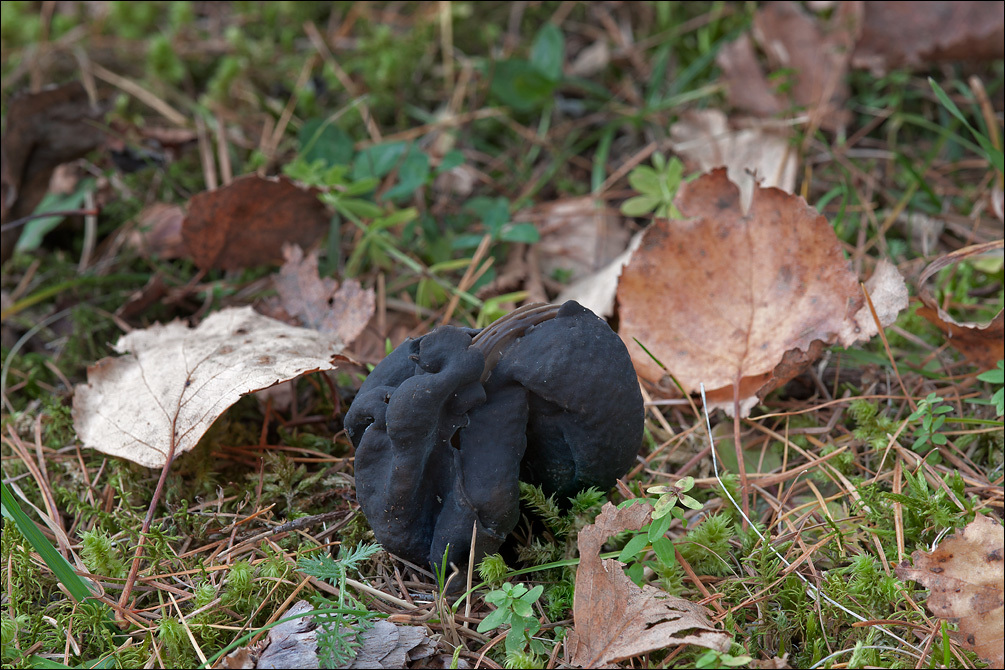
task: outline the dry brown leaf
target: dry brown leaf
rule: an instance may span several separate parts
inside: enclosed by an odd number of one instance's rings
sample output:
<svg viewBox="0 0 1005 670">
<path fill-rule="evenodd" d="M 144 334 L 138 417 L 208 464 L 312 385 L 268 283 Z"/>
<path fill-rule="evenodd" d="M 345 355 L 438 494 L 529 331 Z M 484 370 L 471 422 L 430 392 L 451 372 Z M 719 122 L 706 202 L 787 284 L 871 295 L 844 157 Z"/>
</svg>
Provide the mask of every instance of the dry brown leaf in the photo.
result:
<svg viewBox="0 0 1005 670">
<path fill-rule="evenodd" d="M 183 240 L 188 253 L 199 268 L 218 268 L 230 270 L 283 261 L 282 248 L 284 243 L 296 244 L 304 248 L 312 247 L 327 231 L 331 217 L 314 192 L 301 189 L 285 178 L 267 179 L 252 175 L 246 175 L 217 190 L 200 193 L 190 199 L 182 231 Z"/>
<path fill-rule="evenodd" d="M 851 116 L 844 103 L 848 96 L 848 86 L 844 79 L 849 63 L 849 57 L 854 38 L 854 23 L 858 9 L 851 3 L 841 3 L 829 25 L 824 25 L 799 7 L 795 2 L 767 2 L 759 8 L 754 17 L 754 35 L 766 53 L 772 69 L 786 68 L 795 71 L 791 94 L 794 104 L 808 108 L 815 115 L 819 115 L 821 128 L 835 130 L 847 126 Z"/>
<path fill-rule="evenodd" d="M 716 57 L 716 62 L 722 71 L 729 104 L 736 109 L 760 117 L 771 117 L 779 114 L 787 108 L 773 92 L 772 87 L 758 62 L 753 43 L 748 34 L 744 33 L 734 41 L 722 47 Z"/>
<path fill-rule="evenodd" d="M 638 530 L 649 521 L 652 508 L 646 505 L 632 505 L 621 509 L 607 502 L 593 524 L 583 529 L 578 536 L 580 563 L 577 569 L 574 603 L 574 629 L 570 632 L 567 645 L 567 662 L 584 667 L 601 667 L 642 654 L 672 646 L 691 644 L 727 652 L 733 637 L 713 627 L 706 608 L 670 594 L 650 585 L 638 586 L 624 573 L 623 564 L 613 559 L 600 559 L 600 550 L 610 536 L 628 530 Z"/>
<path fill-rule="evenodd" d="M 645 346 L 689 392 L 697 391 L 702 382 L 709 391 L 710 406 L 733 410 L 733 384 L 739 382 L 740 416 L 745 416 L 760 396 L 798 373 L 828 345 L 837 342 L 846 347 L 878 332 L 871 314 L 830 224 L 801 198 L 772 188 L 755 187 L 749 213 L 741 213 L 739 188 L 727 179 L 725 169 L 718 169 L 682 186 L 675 203 L 685 220 L 657 220 L 645 231 L 642 243 L 624 270 L 618 288 L 620 331 L 641 377 L 656 383 L 666 382 L 663 371 L 635 340 Z M 906 304 L 906 289 L 893 266 L 878 271 L 868 290 L 886 326 Z"/>
<path fill-rule="evenodd" d="M 574 281 L 598 271 L 624 251 L 630 235 L 622 223 L 621 216 L 602 201 L 590 196 L 575 198 L 570 198 L 540 204 L 520 214 L 519 218 L 532 222 L 540 232 L 540 241 L 534 246 L 539 256 L 540 268 L 545 275 L 551 276 L 558 271 L 566 271 L 569 276 L 568 281 Z"/>
<path fill-rule="evenodd" d="M 720 110 L 708 109 L 686 113 L 669 128 L 673 149 L 702 173 L 718 167 L 726 167 L 729 179 L 740 187 L 741 207 L 745 213 L 748 209 L 755 185 L 778 188 L 791 194 L 795 186 L 797 165 L 796 153 L 789 143 L 789 128 L 761 126 L 739 129 L 731 129 L 724 114 Z"/>
<path fill-rule="evenodd" d="M 185 212 L 180 206 L 163 203 L 154 203 L 142 209 L 136 217 L 136 225 L 127 236 L 127 243 L 135 248 L 144 256 L 156 256 L 161 259 L 179 258 L 185 255 L 185 249 L 182 239 L 182 223 L 185 217 Z"/>
<path fill-rule="evenodd" d="M 966 0 L 914 3 L 880 1 L 863 3 L 861 32 L 852 57 L 852 63 L 857 67 L 868 67 L 878 74 L 897 67 L 914 66 L 949 60 L 986 60 L 1001 59 L 1005 54 L 1005 3 Z"/>
<path fill-rule="evenodd" d="M 212 315 L 193 330 L 179 320 L 124 335 L 113 348 L 123 356 L 105 358 L 88 368 L 88 383 L 76 386 L 73 404 L 73 421 L 82 445 L 153 468 L 163 467 L 174 444 L 174 456 L 192 449 L 217 417 L 244 395 L 313 371 L 333 369 L 339 350 L 326 336 L 315 331 L 297 328 L 255 313 L 250 307 L 227 309 Z"/>
<path fill-rule="evenodd" d="M 928 286 L 929 279 L 941 270 L 963 259 L 983 254 L 1005 247 L 1005 241 L 997 240 L 992 242 L 963 248 L 950 253 L 932 262 L 923 272 L 918 281 L 919 290 L 918 295 L 923 304 L 916 312 L 938 327 L 946 336 L 950 344 L 964 355 L 967 359 L 983 369 L 995 368 L 997 361 L 1005 357 L 1005 311 L 1000 311 L 987 325 L 973 322 L 958 322 L 937 303 Z"/>
<path fill-rule="evenodd" d="M 898 578 L 915 580 L 932 590 L 927 602 L 928 609 L 939 618 L 959 620 L 959 633 L 954 635 L 965 647 L 972 650 L 993 667 L 1002 667 L 1005 662 L 1005 649 L 1003 645 L 1003 628 L 1005 624 L 1005 594 L 1002 589 L 1005 575 L 1005 531 L 999 522 L 987 516 L 977 515 L 975 519 L 962 530 L 941 542 L 932 553 L 916 551 L 912 554 L 913 568 L 905 562 L 895 568 Z"/>
<path fill-rule="evenodd" d="M 301 248 L 295 245 L 284 245 L 283 252 L 285 262 L 273 281 L 285 312 L 299 320 L 300 325 L 334 336 L 341 348 L 353 342 L 363 330 L 374 313 L 375 297 L 372 289 L 363 289 L 355 279 L 345 280 L 341 286 L 334 278 L 319 276 L 317 252 L 311 252 L 305 257 Z"/>
<path fill-rule="evenodd" d="M 47 192 L 51 176 L 58 165 L 81 157 L 99 145 L 105 136 L 94 122 L 101 118 L 101 110 L 92 106 L 81 82 L 72 82 L 64 85 L 13 98 L 7 112 L 5 129 L 0 145 L 0 222 L 4 223 L 24 217 L 33 212 Z M 0 264 L 10 257 L 23 227 L 3 233 L 0 243 Z"/>
<path fill-rule="evenodd" d="M 352 669 L 371 668 L 407 668 L 408 662 L 431 656 L 435 650 L 435 644 L 428 636 L 424 628 L 412 626 L 399 626 L 385 620 L 377 620 L 371 628 L 363 632 L 359 640 L 362 645 L 352 663 L 345 667 Z"/>
</svg>

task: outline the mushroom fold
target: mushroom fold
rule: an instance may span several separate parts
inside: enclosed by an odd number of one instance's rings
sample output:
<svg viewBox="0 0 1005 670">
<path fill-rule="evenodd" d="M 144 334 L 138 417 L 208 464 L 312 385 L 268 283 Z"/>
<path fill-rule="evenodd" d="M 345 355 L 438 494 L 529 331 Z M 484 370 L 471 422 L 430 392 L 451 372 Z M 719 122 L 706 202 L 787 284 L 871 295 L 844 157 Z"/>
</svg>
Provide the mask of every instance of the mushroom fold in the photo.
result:
<svg viewBox="0 0 1005 670">
<path fill-rule="evenodd" d="M 562 305 L 528 304 L 481 330 L 444 326 L 402 344 L 370 372 L 345 418 L 345 428 L 356 449 L 355 470 L 358 499 L 377 539 L 386 550 L 421 566 L 439 565 L 449 544 L 448 563 L 467 563 L 474 527 L 475 561 L 497 550 L 519 521 L 519 480 L 535 483 L 561 501 L 590 485 L 608 490 L 633 464 L 642 439 L 644 409 L 636 375 L 625 346 L 604 320 L 572 300 Z"/>
</svg>

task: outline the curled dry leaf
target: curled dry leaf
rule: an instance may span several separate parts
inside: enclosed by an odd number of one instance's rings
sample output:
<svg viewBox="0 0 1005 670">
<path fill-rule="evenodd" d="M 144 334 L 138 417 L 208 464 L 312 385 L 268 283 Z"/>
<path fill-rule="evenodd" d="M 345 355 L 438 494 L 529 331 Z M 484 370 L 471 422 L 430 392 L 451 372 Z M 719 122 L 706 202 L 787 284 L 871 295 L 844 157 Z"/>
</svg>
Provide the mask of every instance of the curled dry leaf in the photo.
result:
<svg viewBox="0 0 1005 670">
<path fill-rule="evenodd" d="M 795 186 L 797 165 L 796 153 L 789 143 L 790 130 L 786 127 L 769 127 L 763 124 L 743 129 L 731 129 L 724 114 L 720 110 L 706 109 L 684 114 L 680 120 L 670 127 L 673 150 L 703 173 L 717 167 L 726 167 L 728 178 L 739 187 L 741 194 L 741 210 L 748 211 L 755 185 L 778 188 L 791 194 Z"/>
<path fill-rule="evenodd" d="M 623 271 L 618 290 L 620 329 L 640 376 L 654 383 L 668 383 L 661 368 L 638 343 L 645 346 L 690 393 L 704 383 L 711 406 L 733 412 L 733 383 L 739 384 L 740 414 L 745 417 L 758 398 L 802 371 L 827 345 L 838 343 L 846 347 L 875 335 L 879 331 L 830 224 L 801 198 L 773 188 L 755 187 L 749 212 L 741 213 L 739 188 L 727 179 L 725 169 L 718 169 L 682 186 L 675 202 L 684 220 L 658 220 L 644 233 L 643 242 Z M 907 305 L 907 290 L 895 267 L 881 264 L 867 286 L 884 327 Z"/>
<path fill-rule="evenodd" d="M 213 314 L 193 330 L 180 321 L 131 332 L 121 338 L 113 348 L 124 356 L 105 358 L 88 368 L 88 383 L 76 386 L 73 404 L 74 427 L 84 446 L 152 468 L 163 467 L 172 456 L 192 449 L 217 417 L 244 395 L 313 371 L 333 369 L 339 351 L 329 338 L 313 330 L 297 328 L 255 313 L 250 307 L 228 309 Z"/>
<path fill-rule="evenodd" d="M 1005 574 L 1005 533 L 1001 524 L 990 517 L 979 515 L 962 530 L 945 540 L 932 552 L 915 551 L 912 555 L 913 568 L 905 562 L 895 569 L 898 578 L 920 582 L 931 590 L 926 607 L 939 618 L 959 620 L 959 632 L 954 635 L 960 642 L 994 667 L 1003 667 L 1005 656 L 1003 649 L 1003 625 L 1005 621 L 1005 603 L 1003 589 Z"/>
<path fill-rule="evenodd" d="M 180 258 L 186 254 L 182 239 L 182 223 L 185 217 L 185 212 L 180 206 L 159 202 L 146 206 L 136 217 L 135 227 L 127 235 L 127 243 L 135 248 L 145 257 L 156 256 L 161 259 Z"/>
<path fill-rule="evenodd" d="M 607 502 L 594 523 L 580 531 L 578 541 L 580 564 L 577 569 L 574 608 L 575 627 L 569 634 L 567 648 L 567 662 L 584 667 L 602 667 L 642 654 L 676 645 L 692 644 L 724 652 L 729 651 L 732 637 L 714 627 L 705 608 L 689 601 L 669 594 L 651 585 L 638 586 L 624 573 L 623 564 L 613 559 L 600 559 L 600 550 L 610 536 L 628 530 L 638 530 L 649 521 L 651 509 L 648 505 L 631 505 L 621 509 Z"/>
<path fill-rule="evenodd" d="M 7 112 L 5 129 L 0 145 L 2 156 L 0 163 L 0 222 L 5 223 L 24 217 L 33 212 L 46 194 L 53 171 L 61 164 L 79 158 L 98 146 L 105 135 L 94 123 L 101 117 L 101 110 L 92 106 L 84 87 L 79 81 L 12 98 Z M 4 233 L 0 242 L 0 263 L 6 261 L 12 253 L 23 227 Z"/>
<path fill-rule="evenodd" d="M 575 300 L 595 313 L 603 317 L 609 317 L 613 314 L 618 282 L 624 267 L 640 244 L 642 239 L 642 232 L 635 234 L 629 242 L 627 249 L 605 266 L 594 273 L 577 281 L 562 291 L 556 302 L 564 302 L 570 300 Z"/>
<path fill-rule="evenodd" d="M 1005 54 L 1005 14 L 1002 2 L 959 0 L 917 3 L 891 2 L 887 1 L 862 3 L 861 33 L 852 56 L 852 64 L 857 67 L 867 67 L 878 73 L 897 67 L 921 65 L 945 60 L 986 60 L 1001 59 Z"/>
<path fill-rule="evenodd" d="M 187 214 L 182 225 L 182 237 L 186 248 L 196 265 L 203 269 L 216 268 L 230 270 L 283 261 L 282 247 L 285 242 L 309 248 L 327 232 L 331 216 L 313 192 L 299 188 L 286 178 L 270 179 L 248 174 L 217 190 L 200 193 L 190 199 Z"/>
<path fill-rule="evenodd" d="M 1005 355 L 1005 311 L 1000 311 L 988 324 L 980 324 L 972 322 L 958 322 L 938 305 L 927 284 L 930 278 L 941 270 L 961 260 L 1003 248 L 1005 241 L 997 240 L 992 242 L 966 247 L 950 253 L 934 261 L 924 270 L 919 279 L 919 297 L 923 304 L 916 312 L 938 327 L 946 336 L 950 344 L 959 351 L 970 361 L 984 369 L 993 368 Z"/>
<path fill-rule="evenodd" d="M 301 248 L 295 245 L 284 245 L 283 250 L 285 262 L 273 281 L 283 307 L 288 314 L 297 318 L 301 325 L 335 337 L 341 348 L 353 342 L 363 330 L 374 313 L 375 297 L 372 289 L 363 289 L 357 280 L 345 280 L 341 286 L 334 278 L 319 276 L 317 252 L 311 252 L 305 257 Z"/>
</svg>

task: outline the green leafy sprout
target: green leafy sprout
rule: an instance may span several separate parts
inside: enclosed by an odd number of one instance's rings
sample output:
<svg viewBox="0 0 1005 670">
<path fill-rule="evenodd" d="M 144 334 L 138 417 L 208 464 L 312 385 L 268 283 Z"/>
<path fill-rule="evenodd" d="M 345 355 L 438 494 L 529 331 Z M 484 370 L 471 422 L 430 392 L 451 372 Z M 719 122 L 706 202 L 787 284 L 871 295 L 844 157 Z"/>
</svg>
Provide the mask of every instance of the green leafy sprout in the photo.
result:
<svg viewBox="0 0 1005 670">
<path fill-rule="evenodd" d="M 982 373 L 977 376 L 978 380 L 990 383 L 999 386 L 990 400 L 998 416 L 1005 414 L 1005 361 L 999 360 L 996 368 Z"/>
<path fill-rule="evenodd" d="M 680 185 L 685 181 L 683 163 L 674 156 L 669 161 L 659 152 L 652 155 L 652 167 L 641 165 L 636 167 L 629 173 L 629 183 L 640 195 L 628 199 L 621 205 L 621 213 L 627 216 L 644 216 L 651 213 L 660 218 L 680 218 L 683 214 L 672 204 Z"/>
<path fill-rule="evenodd" d="M 497 607 L 478 625 L 477 632 L 484 633 L 508 625 L 510 629 L 505 641 L 505 647 L 508 658 L 523 653 L 529 648 L 534 655 L 545 653 L 546 649 L 543 642 L 532 637 L 540 631 L 541 625 L 534 613 L 533 605 L 542 595 L 544 588 L 541 584 L 528 590 L 525 585 L 506 582 L 498 589 L 489 592 L 485 597 L 485 601 Z"/>
</svg>

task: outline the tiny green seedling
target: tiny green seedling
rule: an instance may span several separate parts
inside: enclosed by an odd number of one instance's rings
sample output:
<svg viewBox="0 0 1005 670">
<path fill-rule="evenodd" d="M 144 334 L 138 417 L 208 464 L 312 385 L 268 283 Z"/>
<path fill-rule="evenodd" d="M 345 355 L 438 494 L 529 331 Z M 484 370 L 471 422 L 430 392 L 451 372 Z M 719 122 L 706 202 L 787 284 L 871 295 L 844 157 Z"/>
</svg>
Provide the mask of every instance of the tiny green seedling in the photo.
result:
<svg viewBox="0 0 1005 670">
<path fill-rule="evenodd" d="M 497 607 L 480 623 L 477 630 L 480 634 L 509 624 L 510 629 L 505 642 L 507 656 L 522 653 L 528 646 L 533 654 L 543 654 L 546 650 L 543 642 L 532 637 L 540 630 L 541 625 L 534 613 L 533 605 L 543 593 L 543 585 L 538 585 L 528 590 L 524 584 L 514 584 L 507 582 L 498 589 L 489 592 L 485 597 L 485 601 Z"/>
</svg>

